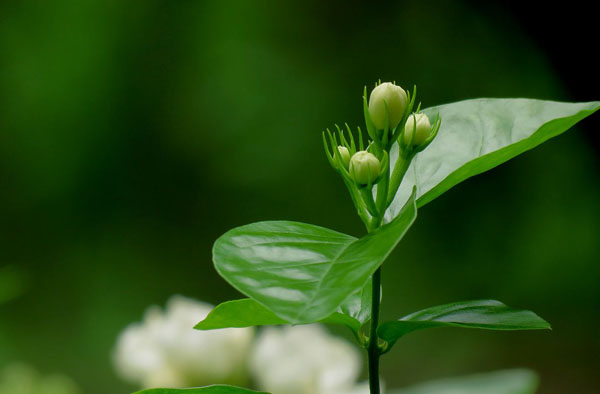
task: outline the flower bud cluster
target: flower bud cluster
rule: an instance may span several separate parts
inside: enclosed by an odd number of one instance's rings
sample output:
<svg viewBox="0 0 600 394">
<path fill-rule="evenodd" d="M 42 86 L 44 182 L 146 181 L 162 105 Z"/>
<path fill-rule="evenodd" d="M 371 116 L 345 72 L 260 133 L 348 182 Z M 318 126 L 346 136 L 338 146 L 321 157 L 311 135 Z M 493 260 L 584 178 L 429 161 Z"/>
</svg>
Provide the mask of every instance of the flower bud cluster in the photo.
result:
<svg viewBox="0 0 600 394">
<path fill-rule="evenodd" d="M 419 112 L 419 108 L 413 113 L 416 96 L 416 87 L 410 92 L 391 82 L 378 83 L 370 94 L 368 100 L 366 87 L 363 96 L 363 109 L 368 137 L 367 144 L 363 142 L 362 131 L 358 128 L 358 144 L 356 144 L 351 129 L 346 125 L 347 135 L 337 126 L 337 135 L 327 130 L 327 136 L 323 132 L 323 141 L 328 159 L 333 168 L 341 175 L 350 193 L 358 214 L 368 228 L 375 228 L 379 226 L 387 209 L 391 203 L 414 156 L 426 148 L 436 136 L 441 124 L 439 117 L 433 123 L 426 114 Z M 398 146 L 399 153 L 394 163 L 390 163 L 390 153 L 394 145 Z"/>
</svg>

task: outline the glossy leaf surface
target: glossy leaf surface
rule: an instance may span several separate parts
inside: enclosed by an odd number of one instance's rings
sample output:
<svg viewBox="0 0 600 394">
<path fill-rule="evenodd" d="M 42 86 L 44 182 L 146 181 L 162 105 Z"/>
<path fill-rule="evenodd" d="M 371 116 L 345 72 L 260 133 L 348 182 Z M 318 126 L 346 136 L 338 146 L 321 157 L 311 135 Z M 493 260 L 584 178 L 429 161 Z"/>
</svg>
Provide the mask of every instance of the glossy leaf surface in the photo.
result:
<svg viewBox="0 0 600 394">
<path fill-rule="evenodd" d="M 493 330 L 521 330 L 550 329 L 550 324 L 531 311 L 514 309 L 498 301 L 490 300 L 476 300 L 449 304 L 428 308 L 406 316 L 399 320 L 383 323 L 378 329 L 378 336 L 392 344 L 401 337 L 411 332 L 427 328 L 444 327 L 452 327 L 473 328 Z"/>
<path fill-rule="evenodd" d="M 489 170 L 565 131 L 600 108 L 600 102 L 570 103 L 524 99 L 474 99 L 430 108 L 423 111 L 432 119 L 439 115 L 443 121 L 436 139 L 422 152 L 415 157 L 396 196 L 386 215 L 386 221 L 396 216 L 411 193 L 413 186 L 417 185 L 417 205 L 421 207 L 439 196 L 457 184 L 473 176 Z M 398 145 L 396 144 L 390 155 L 392 167 L 398 156 Z"/>
<path fill-rule="evenodd" d="M 211 385 L 213 386 L 201 387 L 197 388 L 177 389 L 168 389 L 162 388 L 150 389 L 139 391 L 133 394 L 267 394 L 269 393 L 260 392 L 238 387 L 226 385 Z"/>
<path fill-rule="evenodd" d="M 524 369 L 516 369 L 512 370 L 505 370 L 460 377 L 441 379 L 424 383 L 401 389 L 392 391 L 388 394 L 533 394 L 537 391 L 538 383 L 538 377 L 534 372 Z"/>
<path fill-rule="evenodd" d="M 217 271 L 234 287 L 275 313 L 280 318 L 293 324 L 317 322 L 328 317 L 342 305 L 363 315 L 369 312 L 343 302 L 365 286 L 370 277 L 392 251 L 416 218 L 416 205 L 413 195 L 394 221 L 359 239 L 314 225 L 282 221 L 256 223 L 236 228 L 228 232 L 217 240 L 213 249 L 213 258 Z"/>
</svg>

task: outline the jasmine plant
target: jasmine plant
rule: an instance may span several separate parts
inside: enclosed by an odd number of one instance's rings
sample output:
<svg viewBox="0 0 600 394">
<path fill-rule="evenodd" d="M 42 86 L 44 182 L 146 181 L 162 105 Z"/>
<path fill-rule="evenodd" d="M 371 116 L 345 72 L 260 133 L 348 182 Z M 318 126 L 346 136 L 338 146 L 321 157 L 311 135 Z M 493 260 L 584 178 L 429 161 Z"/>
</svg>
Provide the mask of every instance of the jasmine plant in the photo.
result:
<svg viewBox="0 0 600 394">
<path fill-rule="evenodd" d="M 325 228 L 304 223 L 285 221 L 258 222 L 232 229 L 218 239 L 213 247 L 213 259 L 217 272 L 235 288 L 248 297 L 220 304 L 194 328 L 201 330 L 285 324 L 307 324 L 317 322 L 343 325 L 350 329 L 358 344 L 368 355 L 370 393 L 380 394 L 379 360 L 406 334 L 422 329 L 447 326 L 493 330 L 526 330 L 549 329 L 550 324 L 531 311 L 513 308 L 494 300 L 463 301 L 428 308 L 394 320 L 380 323 L 381 285 L 382 265 L 415 221 L 419 209 L 462 181 L 491 169 L 565 131 L 600 108 L 600 102 L 568 103 L 527 99 L 473 99 L 421 110 L 416 98 L 416 87 L 410 93 L 393 83 L 378 83 L 367 98 L 366 87 L 363 94 L 363 108 L 366 134 L 359 128 L 352 130 L 348 125 L 324 132 L 322 136 L 327 159 L 348 190 L 358 216 L 365 226 L 366 234 L 358 238 Z M 220 385 L 185 390 L 192 393 L 250 393 L 248 389 Z M 147 393 L 178 393 L 177 389 L 153 389 Z"/>
</svg>

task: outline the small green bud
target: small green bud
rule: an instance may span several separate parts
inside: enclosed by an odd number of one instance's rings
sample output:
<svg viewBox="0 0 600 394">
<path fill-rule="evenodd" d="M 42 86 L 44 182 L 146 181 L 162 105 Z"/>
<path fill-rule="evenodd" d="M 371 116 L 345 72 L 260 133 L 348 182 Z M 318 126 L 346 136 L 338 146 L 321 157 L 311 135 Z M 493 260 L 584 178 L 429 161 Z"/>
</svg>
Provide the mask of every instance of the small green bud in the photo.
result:
<svg viewBox="0 0 600 394">
<path fill-rule="evenodd" d="M 401 87 L 389 82 L 386 82 L 379 85 L 372 90 L 369 100 L 369 113 L 372 121 L 377 130 L 383 130 L 385 127 L 386 113 L 386 103 L 389 116 L 389 125 L 390 129 L 394 129 L 400 122 L 404 115 L 408 102 L 408 98 L 406 93 Z"/>
<path fill-rule="evenodd" d="M 348 149 L 344 146 L 338 146 L 338 151 L 342 160 L 342 162 L 344 165 L 346 169 L 348 169 L 351 157 L 350 158 L 350 153 Z"/>
<path fill-rule="evenodd" d="M 426 140 L 431 136 L 432 127 L 428 117 L 422 113 L 418 113 L 410 115 L 405 125 L 404 137 L 404 142 L 407 146 L 412 141 L 412 146 L 418 147 L 424 144 Z"/>
<path fill-rule="evenodd" d="M 378 177 L 380 172 L 380 162 L 374 155 L 366 151 L 359 151 L 352 156 L 349 166 L 349 172 L 352 179 L 359 184 L 366 185 L 374 183 Z"/>
</svg>

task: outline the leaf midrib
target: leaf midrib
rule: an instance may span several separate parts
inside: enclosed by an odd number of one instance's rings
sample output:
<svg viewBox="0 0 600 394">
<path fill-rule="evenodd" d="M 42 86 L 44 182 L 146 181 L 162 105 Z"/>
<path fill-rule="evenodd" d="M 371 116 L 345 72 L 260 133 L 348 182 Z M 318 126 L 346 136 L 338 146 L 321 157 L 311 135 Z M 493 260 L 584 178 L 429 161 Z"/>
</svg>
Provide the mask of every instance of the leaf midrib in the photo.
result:
<svg viewBox="0 0 600 394">
<path fill-rule="evenodd" d="M 336 263 L 338 259 L 351 245 L 361 240 L 359 239 L 354 239 L 354 240 L 341 249 L 332 261 L 328 268 L 324 271 L 323 275 L 320 277 L 318 286 L 313 292 L 311 297 L 305 304 L 304 308 L 298 313 L 293 316 L 295 321 L 298 315 L 303 315 L 306 311 L 311 306 L 314 301 L 316 296 L 322 288 L 323 280 L 331 270 Z"/>
</svg>

